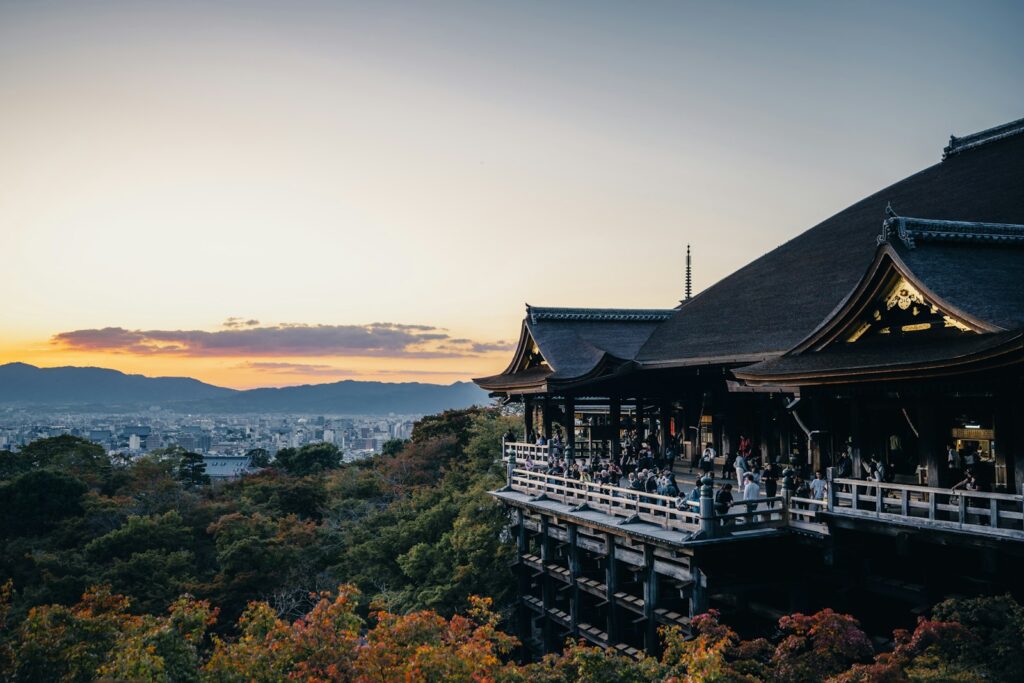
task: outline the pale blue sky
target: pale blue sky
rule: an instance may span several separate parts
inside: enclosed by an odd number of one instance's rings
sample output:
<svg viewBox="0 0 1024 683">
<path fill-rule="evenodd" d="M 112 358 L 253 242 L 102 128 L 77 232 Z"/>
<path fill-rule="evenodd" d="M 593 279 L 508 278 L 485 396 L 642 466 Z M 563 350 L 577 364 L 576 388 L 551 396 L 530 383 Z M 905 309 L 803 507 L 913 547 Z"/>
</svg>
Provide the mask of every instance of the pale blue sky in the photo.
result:
<svg viewBox="0 0 1024 683">
<path fill-rule="evenodd" d="M 1 359 L 80 360 L 50 343 L 53 335 L 82 329 L 213 330 L 228 316 L 313 325 L 418 324 L 448 328 L 452 335 L 488 343 L 514 335 L 524 301 L 544 305 L 671 306 L 681 295 L 683 249 L 693 242 L 698 290 L 870 192 L 938 161 L 949 133 L 964 134 L 1024 115 L 1024 2 L 412 2 L 0 2 L 0 244 L 6 275 L 0 309 Z M 184 371 L 238 384 L 267 383 L 221 360 L 195 359 Z M 499 352 L 427 364 L 454 377 L 500 370 Z M 321 363 L 364 370 L 425 368 L 423 359 L 354 359 L 326 354 Z M 107 365 L 164 372 L 174 363 L 121 353 Z"/>
</svg>

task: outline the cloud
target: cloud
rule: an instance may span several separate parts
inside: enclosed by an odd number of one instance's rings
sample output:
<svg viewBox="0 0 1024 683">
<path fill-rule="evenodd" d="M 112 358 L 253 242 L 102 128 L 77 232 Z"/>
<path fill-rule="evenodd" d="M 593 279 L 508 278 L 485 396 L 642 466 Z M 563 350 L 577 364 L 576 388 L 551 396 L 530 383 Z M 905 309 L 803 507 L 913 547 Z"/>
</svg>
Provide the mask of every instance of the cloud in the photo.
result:
<svg viewBox="0 0 1024 683">
<path fill-rule="evenodd" d="M 223 327 L 230 328 L 242 328 L 255 327 L 260 324 L 258 320 L 252 319 L 247 320 L 239 317 L 229 317 L 222 324 Z"/>
<path fill-rule="evenodd" d="M 192 357 L 302 357 L 349 356 L 415 358 L 421 359 L 470 357 L 491 351 L 512 348 L 503 342 L 480 343 L 465 339 L 454 339 L 442 328 L 426 325 L 399 324 L 382 322 L 365 325 L 314 325 L 299 323 L 285 323 L 274 325 L 260 325 L 258 321 L 228 318 L 222 330 L 133 330 L 117 327 L 76 330 L 58 333 L 51 338 L 51 343 L 64 350 L 106 352 L 142 355 L 172 355 Z"/>
<path fill-rule="evenodd" d="M 364 371 L 348 369 L 325 364 L 312 364 L 288 362 L 256 361 L 248 361 L 237 365 L 236 368 L 270 374 L 281 375 L 339 377 L 369 377 L 385 375 L 420 376 L 452 376 L 467 377 L 473 374 L 461 370 L 451 371 L 429 370 L 368 370 Z"/>
<path fill-rule="evenodd" d="M 310 364 L 286 362 L 251 361 L 238 364 L 237 368 L 272 374 L 315 376 L 329 376 L 333 377 L 359 374 L 354 371 L 325 364 Z"/>
</svg>

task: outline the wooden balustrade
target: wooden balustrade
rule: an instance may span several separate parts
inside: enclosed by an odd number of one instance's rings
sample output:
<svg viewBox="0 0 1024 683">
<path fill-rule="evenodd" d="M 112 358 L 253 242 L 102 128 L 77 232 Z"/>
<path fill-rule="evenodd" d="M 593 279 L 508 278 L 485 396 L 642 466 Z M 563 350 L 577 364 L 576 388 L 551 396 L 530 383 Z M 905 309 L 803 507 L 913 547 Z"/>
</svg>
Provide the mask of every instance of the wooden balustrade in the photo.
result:
<svg viewBox="0 0 1024 683">
<path fill-rule="evenodd" d="M 955 490 L 923 486 L 847 479 L 834 479 L 829 491 L 828 511 L 835 514 L 865 515 L 923 526 L 951 527 L 986 534 L 1024 536 L 1024 496 L 990 492 Z"/>
<path fill-rule="evenodd" d="M 833 514 L 866 517 L 924 527 L 953 529 L 982 534 L 1024 539 L 1024 495 L 945 489 L 916 485 L 834 478 L 830 483 L 826 501 L 790 496 L 787 503 L 785 497 L 760 498 L 752 510 L 748 501 L 735 500 L 729 513 L 714 515 L 715 529 L 722 533 L 734 531 L 787 526 L 805 531 L 827 534 L 827 526 L 818 514 L 825 511 Z M 699 504 L 689 500 L 678 510 L 674 497 L 558 476 L 527 468 L 533 463 L 547 463 L 548 447 L 522 443 L 505 443 L 505 455 L 510 464 L 510 485 L 512 489 L 533 495 L 544 495 L 572 506 L 586 505 L 614 517 L 637 519 L 680 531 L 695 532 L 700 526 Z"/>
<path fill-rule="evenodd" d="M 701 518 L 696 504 L 687 501 L 682 509 L 676 508 L 676 498 L 655 493 L 639 492 L 632 489 L 583 481 L 515 467 L 511 472 L 511 489 L 537 496 L 543 495 L 567 505 L 586 506 L 614 517 L 642 520 L 669 529 L 694 533 L 699 527 Z M 731 507 L 740 511 L 714 515 L 718 526 L 723 531 L 781 527 L 785 524 L 784 501 L 782 495 L 771 498 L 761 498 L 756 501 L 734 501 Z"/>
</svg>

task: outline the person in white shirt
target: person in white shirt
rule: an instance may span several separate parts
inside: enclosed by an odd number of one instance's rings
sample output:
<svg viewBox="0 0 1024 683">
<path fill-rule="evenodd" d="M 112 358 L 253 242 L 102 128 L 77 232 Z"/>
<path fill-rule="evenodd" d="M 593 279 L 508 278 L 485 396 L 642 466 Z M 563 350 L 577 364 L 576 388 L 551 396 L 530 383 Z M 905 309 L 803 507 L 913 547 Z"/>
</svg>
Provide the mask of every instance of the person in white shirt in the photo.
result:
<svg viewBox="0 0 1024 683">
<path fill-rule="evenodd" d="M 760 486 L 754 479 L 753 475 L 748 472 L 743 477 L 742 495 L 747 504 L 748 513 L 753 513 L 757 506 L 760 493 Z M 756 521 L 756 515 L 749 520 Z"/>
<path fill-rule="evenodd" d="M 740 490 L 744 490 L 745 486 L 744 479 L 748 472 L 748 467 L 746 457 L 742 454 L 738 454 L 735 460 L 734 465 L 738 486 Z"/>
<path fill-rule="evenodd" d="M 827 482 L 823 477 L 821 470 L 815 472 L 815 479 L 811 481 L 810 486 L 812 497 L 815 500 L 824 500 L 827 492 L 828 486 Z"/>
</svg>

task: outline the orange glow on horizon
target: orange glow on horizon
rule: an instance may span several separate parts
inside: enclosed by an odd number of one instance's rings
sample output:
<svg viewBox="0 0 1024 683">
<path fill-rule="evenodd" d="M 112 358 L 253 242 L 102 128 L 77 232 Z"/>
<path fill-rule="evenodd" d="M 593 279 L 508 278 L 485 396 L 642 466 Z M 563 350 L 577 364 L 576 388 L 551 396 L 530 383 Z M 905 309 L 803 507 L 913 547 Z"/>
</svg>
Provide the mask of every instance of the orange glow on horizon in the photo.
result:
<svg viewBox="0 0 1024 683">
<path fill-rule="evenodd" d="M 345 380 L 393 382 L 417 382 L 431 384 L 449 384 L 499 372 L 507 362 L 510 351 L 487 352 L 471 358 L 410 359 L 352 357 L 226 357 L 208 358 L 153 356 L 141 356 L 125 353 L 82 352 L 47 348 L 45 344 L 0 346 L 0 364 L 22 362 L 41 367 L 88 366 L 105 368 L 152 377 L 166 376 L 189 377 L 214 385 L 238 389 L 330 383 Z"/>
</svg>

